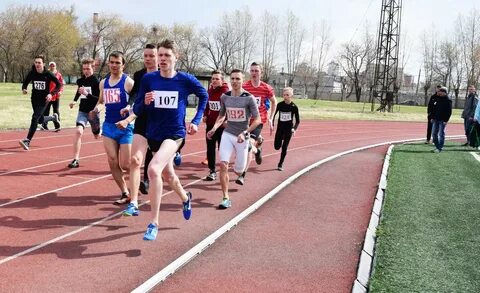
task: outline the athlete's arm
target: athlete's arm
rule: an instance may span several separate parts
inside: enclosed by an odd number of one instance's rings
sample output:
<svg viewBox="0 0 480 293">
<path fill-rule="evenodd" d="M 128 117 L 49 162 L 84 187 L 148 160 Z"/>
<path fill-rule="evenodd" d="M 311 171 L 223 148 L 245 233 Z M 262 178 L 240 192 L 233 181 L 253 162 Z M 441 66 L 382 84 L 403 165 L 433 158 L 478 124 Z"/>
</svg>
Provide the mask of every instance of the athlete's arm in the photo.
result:
<svg viewBox="0 0 480 293">
<path fill-rule="evenodd" d="M 100 81 L 99 88 L 99 97 L 96 105 L 92 111 L 90 112 L 94 112 L 98 113 L 105 108 L 103 94 L 105 78 Z"/>
</svg>

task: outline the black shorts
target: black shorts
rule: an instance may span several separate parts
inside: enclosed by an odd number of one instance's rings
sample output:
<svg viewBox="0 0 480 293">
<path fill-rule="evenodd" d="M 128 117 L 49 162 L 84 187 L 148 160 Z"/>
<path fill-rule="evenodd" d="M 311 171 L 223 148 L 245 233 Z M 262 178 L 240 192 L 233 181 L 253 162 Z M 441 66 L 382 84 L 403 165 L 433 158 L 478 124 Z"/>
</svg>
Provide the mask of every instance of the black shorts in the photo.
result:
<svg viewBox="0 0 480 293">
<path fill-rule="evenodd" d="M 145 112 L 144 112 L 138 116 L 135 120 L 133 133 L 136 134 L 138 134 L 144 137 L 146 137 L 146 132 L 147 116 Z"/>
<path fill-rule="evenodd" d="M 169 139 L 174 141 L 178 143 L 176 144 L 179 145 L 179 149 L 183 146 L 184 140 L 184 138 L 183 137 L 175 136 L 171 136 L 173 137 L 168 137 L 161 141 L 158 141 L 149 139 L 147 140 L 149 149 L 154 153 L 158 151 L 161 145 L 165 140 Z"/>
<path fill-rule="evenodd" d="M 251 138 L 255 139 L 256 141 L 260 135 L 263 128 L 263 124 L 259 124 L 250 134 Z"/>
</svg>

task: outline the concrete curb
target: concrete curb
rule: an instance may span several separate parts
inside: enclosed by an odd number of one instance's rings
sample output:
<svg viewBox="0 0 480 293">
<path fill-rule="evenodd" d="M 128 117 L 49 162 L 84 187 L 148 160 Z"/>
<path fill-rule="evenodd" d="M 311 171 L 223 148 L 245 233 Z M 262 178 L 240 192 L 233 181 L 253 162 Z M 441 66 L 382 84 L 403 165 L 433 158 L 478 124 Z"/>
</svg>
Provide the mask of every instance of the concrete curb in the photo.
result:
<svg viewBox="0 0 480 293">
<path fill-rule="evenodd" d="M 387 178 L 390 159 L 394 145 L 390 145 L 388 149 L 385 157 L 381 175 L 379 182 L 370 220 L 366 233 L 363 248 L 361 252 L 359 264 L 357 272 L 357 277 L 354 283 L 352 290 L 353 293 L 368 292 L 368 284 L 373 266 L 372 266 L 374 257 L 376 242 L 376 230 L 380 221 L 381 214 L 383 206 L 383 201 L 385 194 L 385 190 L 387 186 Z"/>
</svg>

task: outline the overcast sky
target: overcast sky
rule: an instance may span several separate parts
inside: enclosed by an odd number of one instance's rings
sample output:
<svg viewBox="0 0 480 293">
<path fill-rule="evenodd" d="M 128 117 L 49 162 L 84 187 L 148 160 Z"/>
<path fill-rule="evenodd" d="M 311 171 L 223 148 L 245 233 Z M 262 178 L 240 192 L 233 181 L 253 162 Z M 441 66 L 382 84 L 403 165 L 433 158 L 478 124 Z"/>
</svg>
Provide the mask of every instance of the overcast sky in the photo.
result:
<svg viewBox="0 0 480 293">
<path fill-rule="evenodd" d="M 91 0 L 74 1 L 68 0 L 59 1 L 55 0 L 30 1 L 24 0 L 0 0 L 0 11 L 11 4 L 36 6 L 41 5 L 59 8 L 73 6 L 81 22 L 91 18 L 94 11 L 103 14 L 116 14 L 131 22 L 141 22 L 147 25 L 155 23 L 170 25 L 174 23 L 195 23 L 199 28 L 215 26 L 219 21 L 222 13 L 241 9 L 247 6 L 257 20 L 266 9 L 271 13 L 284 17 L 287 10 L 291 10 L 296 16 L 300 17 L 304 27 L 310 29 L 314 22 L 320 23 L 322 19 L 330 24 L 332 37 L 335 45 L 330 55 L 335 56 L 339 44 L 360 37 L 367 20 L 375 35 L 378 25 L 382 0 L 241 0 L 234 1 L 222 0 L 185 0 L 171 1 L 119 0 L 113 1 Z M 459 14 L 467 15 L 470 10 L 480 8 L 480 0 L 403 0 L 401 31 L 407 34 L 408 47 L 411 51 L 405 71 L 412 74 L 417 74 L 420 67 L 421 59 L 419 40 L 424 30 L 429 30 L 434 26 L 436 31 L 442 38 L 454 33 L 453 29 L 454 23 Z"/>
</svg>

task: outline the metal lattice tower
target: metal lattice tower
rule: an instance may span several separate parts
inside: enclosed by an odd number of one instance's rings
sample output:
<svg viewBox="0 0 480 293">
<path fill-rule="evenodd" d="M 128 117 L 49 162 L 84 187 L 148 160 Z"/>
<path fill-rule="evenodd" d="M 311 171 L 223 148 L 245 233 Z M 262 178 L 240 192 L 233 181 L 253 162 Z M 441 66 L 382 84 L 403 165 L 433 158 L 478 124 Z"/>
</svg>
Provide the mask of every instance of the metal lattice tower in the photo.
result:
<svg viewBox="0 0 480 293">
<path fill-rule="evenodd" d="M 375 101 L 379 101 L 380 105 L 377 110 L 382 111 L 388 110 L 390 113 L 393 109 L 393 104 L 397 99 L 399 84 L 397 81 L 398 59 L 400 32 L 401 14 L 402 0 L 382 0 L 382 6 L 378 36 L 375 64 L 373 87 L 371 102 L 372 102 L 371 111 L 375 110 Z"/>
</svg>

